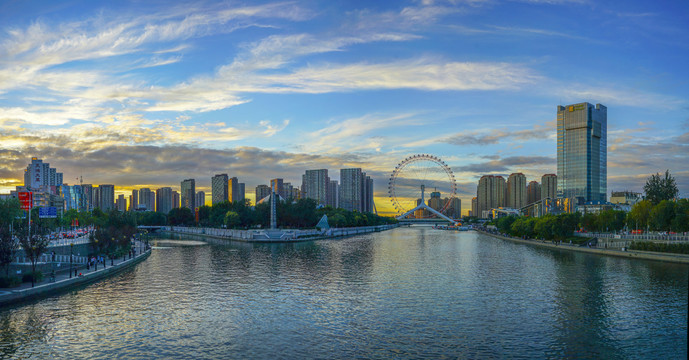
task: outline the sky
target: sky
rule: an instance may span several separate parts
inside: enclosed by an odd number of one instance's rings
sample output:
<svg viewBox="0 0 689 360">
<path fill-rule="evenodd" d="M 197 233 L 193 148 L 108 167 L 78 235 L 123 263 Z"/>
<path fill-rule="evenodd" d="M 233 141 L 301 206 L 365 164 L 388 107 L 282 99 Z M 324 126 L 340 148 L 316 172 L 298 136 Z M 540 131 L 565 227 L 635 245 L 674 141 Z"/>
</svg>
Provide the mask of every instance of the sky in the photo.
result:
<svg viewBox="0 0 689 360">
<path fill-rule="evenodd" d="M 556 106 L 583 102 L 600 103 L 608 107 L 608 191 L 642 191 L 648 176 L 668 169 L 678 182 L 681 197 L 689 195 L 689 1 L 488 0 L 418 1 L 233 1 L 180 2 L 147 0 L 93 1 L 0 1 L 0 194 L 23 184 L 23 172 L 32 157 L 39 157 L 64 173 L 64 181 L 116 185 L 116 192 L 129 194 L 132 188 L 170 186 L 179 190 L 181 180 L 193 177 L 210 202 L 210 178 L 223 172 L 244 182 L 251 200 L 255 186 L 278 177 L 299 186 L 305 169 L 329 168 L 330 177 L 339 181 L 339 169 L 359 167 L 374 179 L 375 204 L 381 214 L 392 212 L 388 191 L 389 174 L 402 159 L 414 154 L 432 154 L 444 160 L 454 172 L 464 214 L 469 210 L 480 175 L 524 172 L 529 182 L 556 171 Z"/>
</svg>

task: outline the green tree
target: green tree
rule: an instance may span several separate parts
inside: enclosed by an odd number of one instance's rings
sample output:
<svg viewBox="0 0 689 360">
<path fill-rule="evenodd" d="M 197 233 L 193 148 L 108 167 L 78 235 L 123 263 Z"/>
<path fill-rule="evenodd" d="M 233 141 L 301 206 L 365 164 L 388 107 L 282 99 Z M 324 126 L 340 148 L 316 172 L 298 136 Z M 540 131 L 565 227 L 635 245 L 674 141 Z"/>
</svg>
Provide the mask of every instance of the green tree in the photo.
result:
<svg viewBox="0 0 689 360">
<path fill-rule="evenodd" d="M 629 221 L 629 225 L 635 229 L 645 229 L 649 225 L 649 221 L 651 217 L 651 212 L 653 205 L 650 201 L 644 200 L 635 204 L 632 209 L 628 215 Z"/>
<path fill-rule="evenodd" d="M 671 225 L 672 230 L 679 232 L 684 232 L 689 231 L 689 199 L 681 199 L 676 203 L 675 210 L 675 215 Z"/>
<path fill-rule="evenodd" d="M 210 216 L 212 207 L 210 206 L 205 205 L 198 208 L 199 222 L 199 226 L 206 227 L 212 226 L 211 220 Z"/>
<path fill-rule="evenodd" d="M 225 216 L 225 225 L 229 228 L 236 228 L 239 224 L 240 226 L 241 220 L 240 216 L 237 212 L 233 211 L 228 211 Z"/>
<path fill-rule="evenodd" d="M 651 211 L 650 217 L 651 227 L 654 230 L 671 230 L 673 220 L 675 216 L 675 203 L 671 201 L 666 200 L 662 200 L 659 204 L 655 205 Z"/>
<path fill-rule="evenodd" d="M 192 226 L 195 222 L 195 218 L 194 214 L 190 209 L 185 207 L 175 208 L 171 210 L 168 214 L 168 221 L 170 225 L 174 226 L 181 225 Z"/>
<path fill-rule="evenodd" d="M 13 197 L 8 199 L 0 199 L 0 266 L 5 268 L 6 277 L 9 277 L 9 266 L 13 260 L 15 254 L 19 247 L 19 245 L 14 236 L 14 224 L 17 217 L 21 216 L 22 212 L 19 201 Z"/>
<path fill-rule="evenodd" d="M 674 178 L 670 175 L 669 170 L 666 170 L 664 178 L 658 173 L 649 177 L 644 187 L 644 190 L 646 194 L 646 199 L 655 205 L 659 204 L 662 200 L 672 200 L 676 198 L 679 192 Z"/>
<path fill-rule="evenodd" d="M 47 237 L 39 233 L 40 231 L 37 226 L 32 226 L 32 235 L 25 234 L 25 236 L 20 236 L 19 238 L 21 246 L 26 256 L 30 260 L 32 269 L 32 288 L 35 284 L 36 272 L 36 265 L 39 258 L 46 250 L 50 242 Z"/>
</svg>

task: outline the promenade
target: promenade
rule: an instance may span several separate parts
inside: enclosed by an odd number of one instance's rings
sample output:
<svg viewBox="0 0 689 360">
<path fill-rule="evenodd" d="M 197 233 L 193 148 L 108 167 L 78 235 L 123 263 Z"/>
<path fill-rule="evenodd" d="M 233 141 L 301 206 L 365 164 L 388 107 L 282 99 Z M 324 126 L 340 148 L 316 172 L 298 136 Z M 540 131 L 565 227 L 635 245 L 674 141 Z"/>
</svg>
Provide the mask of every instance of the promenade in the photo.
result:
<svg viewBox="0 0 689 360">
<path fill-rule="evenodd" d="M 107 259 L 104 266 L 99 263 L 97 267 L 92 266 L 87 270 L 85 265 L 74 266 L 70 271 L 69 267 L 63 267 L 60 271 L 55 273 L 55 279 L 53 280 L 50 273 L 44 274 L 44 279 L 33 287 L 30 282 L 24 283 L 17 287 L 11 288 L 0 288 L 0 306 L 15 303 L 23 302 L 56 294 L 78 286 L 94 282 L 108 277 L 130 268 L 147 258 L 152 253 L 150 249 L 146 250 L 146 245 L 140 241 L 136 241 L 134 248 L 136 249 L 135 256 L 131 256 L 127 255 L 113 260 Z"/>
<path fill-rule="evenodd" d="M 549 241 L 534 239 L 523 239 L 481 230 L 475 230 L 480 233 L 500 239 L 535 246 L 553 249 L 588 253 L 601 255 L 640 259 L 689 264 L 689 255 L 683 254 L 667 253 L 631 250 L 625 250 L 610 248 L 588 247 L 583 247 L 578 245 L 562 243 L 556 243 Z"/>
<path fill-rule="evenodd" d="M 276 229 L 244 230 L 209 228 L 168 226 L 160 228 L 164 231 L 179 234 L 196 235 L 229 240 L 249 242 L 295 242 L 308 241 L 356 235 L 383 231 L 398 227 L 398 224 L 386 225 L 346 228 L 332 228 L 325 230 L 319 230 L 311 229 L 307 230 L 287 229 Z"/>
</svg>

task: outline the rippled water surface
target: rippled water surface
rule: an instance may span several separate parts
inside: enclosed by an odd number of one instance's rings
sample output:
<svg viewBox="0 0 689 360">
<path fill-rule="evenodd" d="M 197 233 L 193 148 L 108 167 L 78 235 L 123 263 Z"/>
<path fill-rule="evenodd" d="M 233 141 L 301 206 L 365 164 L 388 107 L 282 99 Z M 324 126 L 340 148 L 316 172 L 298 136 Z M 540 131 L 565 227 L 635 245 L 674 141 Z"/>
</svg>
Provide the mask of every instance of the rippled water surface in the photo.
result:
<svg viewBox="0 0 689 360">
<path fill-rule="evenodd" d="M 428 228 L 403 228 L 359 237 L 294 244 L 206 243 L 197 238 L 154 239 L 153 255 L 131 271 L 78 290 L 24 305 L 0 310 L 0 356 L 26 358 L 331 358 L 598 358 L 687 359 L 687 328 L 688 266 L 606 257 L 536 248 L 470 233 L 445 232 Z"/>
</svg>

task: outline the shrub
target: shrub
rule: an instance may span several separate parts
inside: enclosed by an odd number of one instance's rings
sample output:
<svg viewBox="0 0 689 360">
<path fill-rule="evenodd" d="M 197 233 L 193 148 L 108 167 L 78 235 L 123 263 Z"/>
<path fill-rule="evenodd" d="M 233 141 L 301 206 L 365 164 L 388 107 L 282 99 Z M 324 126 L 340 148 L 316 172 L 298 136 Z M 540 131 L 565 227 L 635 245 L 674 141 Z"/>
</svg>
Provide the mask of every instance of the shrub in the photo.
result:
<svg viewBox="0 0 689 360">
<path fill-rule="evenodd" d="M 35 283 L 42 281 L 43 277 L 43 275 L 41 271 L 37 271 L 34 273 L 30 273 L 24 274 L 22 278 L 22 282 L 31 282 L 33 277 Z"/>
<path fill-rule="evenodd" d="M 8 277 L 0 277 L 0 288 L 7 288 L 16 287 L 20 285 L 22 280 L 18 277 L 12 276 Z"/>
</svg>

